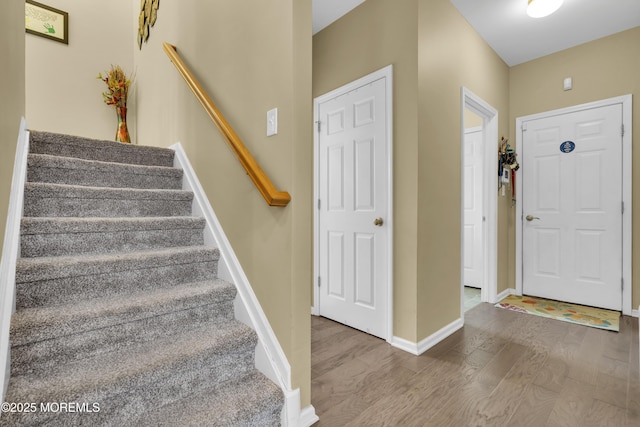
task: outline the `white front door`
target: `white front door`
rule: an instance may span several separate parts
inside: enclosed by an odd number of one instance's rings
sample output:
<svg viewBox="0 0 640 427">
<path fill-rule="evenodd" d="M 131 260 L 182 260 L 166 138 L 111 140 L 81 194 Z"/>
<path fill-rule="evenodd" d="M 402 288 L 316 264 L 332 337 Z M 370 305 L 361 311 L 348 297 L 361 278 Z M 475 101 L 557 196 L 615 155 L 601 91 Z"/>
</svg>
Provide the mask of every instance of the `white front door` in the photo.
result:
<svg viewBox="0 0 640 427">
<path fill-rule="evenodd" d="M 319 124 L 318 139 L 318 235 L 317 258 L 319 278 L 318 306 L 321 315 L 382 338 L 388 338 L 388 305 L 390 252 L 389 247 L 390 208 L 389 167 L 390 150 L 388 132 L 390 113 L 387 109 L 387 77 L 383 76 L 362 85 L 332 92 L 331 98 L 321 100 L 316 107 Z"/>
<path fill-rule="evenodd" d="M 464 285 L 476 288 L 482 288 L 483 280 L 483 208 L 482 204 L 483 198 L 483 143 L 483 133 L 481 128 L 474 128 L 465 131 L 464 146 L 464 227 Z"/>
<path fill-rule="evenodd" d="M 612 105 L 523 122 L 522 170 L 523 190 L 522 218 L 523 294 L 616 310 L 622 309 L 622 105 Z"/>
</svg>

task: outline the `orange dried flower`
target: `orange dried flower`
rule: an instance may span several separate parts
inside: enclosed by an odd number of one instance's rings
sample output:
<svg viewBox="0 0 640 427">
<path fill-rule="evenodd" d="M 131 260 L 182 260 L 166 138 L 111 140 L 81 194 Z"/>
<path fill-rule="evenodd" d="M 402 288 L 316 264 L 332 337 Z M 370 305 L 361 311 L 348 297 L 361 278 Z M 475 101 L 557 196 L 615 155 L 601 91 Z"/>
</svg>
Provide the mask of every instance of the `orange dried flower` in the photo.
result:
<svg viewBox="0 0 640 427">
<path fill-rule="evenodd" d="M 133 80 L 128 78 L 120 66 L 112 66 L 105 76 L 101 73 L 98 74 L 97 78 L 105 82 L 107 86 L 107 91 L 103 92 L 102 94 L 104 102 L 108 105 L 113 105 L 117 107 L 126 107 L 129 88 Z"/>
</svg>

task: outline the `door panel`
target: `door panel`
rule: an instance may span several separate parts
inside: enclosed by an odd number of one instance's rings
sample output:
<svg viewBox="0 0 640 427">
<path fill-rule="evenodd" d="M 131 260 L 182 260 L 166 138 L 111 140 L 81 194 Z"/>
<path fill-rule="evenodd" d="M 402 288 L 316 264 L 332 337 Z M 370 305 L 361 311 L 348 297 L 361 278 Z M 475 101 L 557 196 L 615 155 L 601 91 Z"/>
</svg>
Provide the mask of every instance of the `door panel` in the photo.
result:
<svg viewBox="0 0 640 427">
<path fill-rule="evenodd" d="M 319 193 L 320 203 L 318 219 L 320 288 L 319 293 L 319 314 L 380 337 L 387 338 L 387 295 L 389 287 L 387 269 L 389 256 L 385 218 L 389 210 L 386 92 L 386 78 L 382 78 L 323 102 L 318 105 L 318 116 L 321 124 L 318 141 L 319 145 Z M 377 217 L 383 220 L 379 227 L 373 224 Z"/>
<path fill-rule="evenodd" d="M 481 289 L 483 281 L 483 266 L 484 262 L 483 255 L 483 226 L 484 228 L 482 203 L 483 197 L 483 149 L 482 145 L 483 135 L 481 128 L 465 132 L 464 147 L 464 225 L 463 229 L 464 237 L 464 259 L 464 285 Z"/>
<path fill-rule="evenodd" d="M 622 215 L 621 211 L 622 193 L 622 105 L 613 105 L 524 122 L 523 130 L 523 171 L 523 293 L 559 300 L 617 310 L 622 309 Z"/>
</svg>

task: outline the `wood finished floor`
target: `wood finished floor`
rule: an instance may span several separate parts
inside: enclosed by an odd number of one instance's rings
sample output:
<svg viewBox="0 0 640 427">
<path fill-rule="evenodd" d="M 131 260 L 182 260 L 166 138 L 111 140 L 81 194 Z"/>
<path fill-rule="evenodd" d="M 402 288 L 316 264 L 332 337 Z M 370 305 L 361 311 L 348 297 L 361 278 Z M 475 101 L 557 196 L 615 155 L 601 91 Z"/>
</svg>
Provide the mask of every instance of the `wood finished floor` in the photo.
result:
<svg viewBox="0 0 640 427">
<path fill-rule="evenodd" d="M 625 316 L 621 319 L 620 332 L 616 333 L 496 308 L 489 304 L 483 303 L 465 313 L 465 327 L 418 357 L 392 347 L 384 341 L 324 318 L 312 316 L 311 350 L 312 374 L 311 402 L 320 420 L 315 427 L 364 426 L 560 426 L 564 427 L 579 426 L 640 426 L 640 401 L 638 319 Z"/>
</svg>

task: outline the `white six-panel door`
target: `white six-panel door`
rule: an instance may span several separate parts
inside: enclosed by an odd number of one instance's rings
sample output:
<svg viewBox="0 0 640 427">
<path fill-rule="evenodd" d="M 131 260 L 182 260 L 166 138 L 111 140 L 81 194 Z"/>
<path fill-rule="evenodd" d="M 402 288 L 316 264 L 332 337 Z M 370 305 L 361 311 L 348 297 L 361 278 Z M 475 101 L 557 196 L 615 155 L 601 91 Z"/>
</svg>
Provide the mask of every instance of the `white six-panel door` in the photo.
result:
<svg viewBox="0 0 640 427">
<path fill-rule="evenodd" d="M 617 310 L 622 309 L 622 133 L 622 105 L 612 105 L 523 122 L 522 171 L 522 238 L 523 294 Z"/>
<path fill-rule="evenodd" d="M 319 199 L 318 226 L 319 302 L 319 314 L 369 333 L 386 339 L 388 334 L 387 308 L 389 249 L 388 234 L 389 190 L 388 169 L 386 79 L 382 78 L 362 86 L 322 102 L 317 106 L 320 125 L 318 140 L 318 193 Z"/>
<path fill-rule="evenodd" d="M 483 267 L 484 263 L 483 254 L 483 177 L 483 133 L 481 127 L 465 131 L 464 146 L 464 232 L 464 285 L 477 288 L 482 288 L 483 282 Z"/>
</svg>

